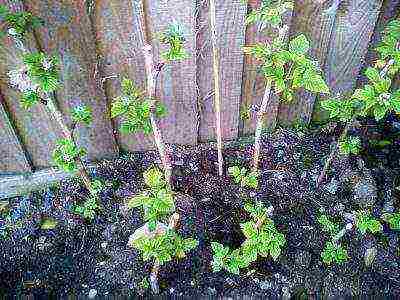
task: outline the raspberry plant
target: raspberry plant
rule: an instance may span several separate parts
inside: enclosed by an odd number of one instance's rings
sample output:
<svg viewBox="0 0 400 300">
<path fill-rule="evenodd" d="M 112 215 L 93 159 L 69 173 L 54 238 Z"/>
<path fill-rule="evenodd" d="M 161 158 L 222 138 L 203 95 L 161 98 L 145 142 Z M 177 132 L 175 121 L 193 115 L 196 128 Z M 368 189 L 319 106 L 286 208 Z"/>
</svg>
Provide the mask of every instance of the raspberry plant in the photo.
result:
<svg viewBox="0 0 400 300">
<path fill-rule="evenodd" d="M 183 60 L 189 58 L 189 54 L 186 51 L 183 45 L 184 45 L 185 39 L 184 35 L 184 31 L 181 25 L 177 23 L 174 23 L 169 25 L 167 29 L 160 35 L 160 42 L 169 46 L 169 50 L 160 54 L 162 58 L 167 61 L 178 61 Z"/>
<path fill-rule="evenodd" d="M 289 43 L 285 43 L 285 39 L 288 29 L 288 25 L 282 25 L 282 15 L 292 7 L 292 2 L 282 1 L 262 1 L 261 7 L 257 10 L 251 12 L 247 19 L 248 24 L 258 21 L 267 23 L 280 32 L 277 36 L 272 38 L 272 42 L 260 43 L 244 47 L 244 52 L 257 58 L 262 64 L 261 69 L 266 81 L 266 87 L 261 106 L 257 115 L 257 120 L 253 161 L 253 170 L 257 172 L 259 163 L 260 147 L 261 136 L 264 125 L 264 118 L 269 101 L 272 89 L 273 88 L 280 99 L 289 103 L 293 100 L 295 92 L 301 88 L 311 92 L 328 94 L 330 91 L 322 76 L 322 71 L 317 61 L 310 59 L 307 55 L 310 49 L 310 43 L 305 35 L 301 34 L 291 39 Z"/>
<path fill-rule="evenodd" d="M 400 20 L 392 20 L 388 24 L 384 31 L 383 37 L 376 50 L 378 54 L 378 59 L 373 66 L 368 67 L 364 73 L 368 81 L 362 88 L 356 89 L 352 95 L 344 98 L 338 97 L 326 100 L 321 102 L 321 106 L 329 112 L 329 118 L 341 122 L 345 125 L 344 129 L 339 138 L 339 142 L 333 148 L 317 181 L 317 188 L 325 178 L 331 163 L 335 157 L 339 149 L 343 155 L 356 154 L 361 148 L 361 144 L 358 137 L 348 137 L 348 132 L 354 125 L 357 118 L 368 116 L 373 116 L 377 122 L 385 118 L 387 114 L 393 112 L 400 113 L 400 89 L 393 91 L 391 88 L 393 79 L 400 69 Z"/>
<path fill-rule="evenodd" d="M 269 209 L 266 208 L 259 202 L 255 204 L 245 204 L 245 210 L 251 215 L 252 220 L 241 224 L 242 231 L 246 239 L 242 244 L 240 248 L 232 250 L 228 247 L 216 242 L 212 242 L 211 245 L 213 252 L 212 268 L 215 273 L 223 269 L 229 272 L 239 275 L 241 269 L 249 267 L 249 265 L 257 260 L 259 256 L 267 258 L 270 257 L 274 260 L 277 260 L 281 253 L 282 249 L 286 242 L 285 236 L 280 232 L 277 229 L 273 221 L 269 217 L 270 214 Z"/>
<path fill-rule="evenodd" d="M 157 168 L 153 168 L 146 171 L 143 175 L 148 190 L 129 199 L 128 204 L 128 208 L 142 208 L 143 210 L 145 225 L 135 231 L 131 236 L 129 240 L 129 245 L 139 250 L 142 254 L 145 261 L 152 260 L 154 264 L 150 276 L 150 281 L 153 292 L 158 293 L 158 273 L 161 266 L 175 258 L 184 258 L 188 252 L 197 247 L 198 241 L 191 238 L 184 238 L 179 235 L 176 230 L 177 222 L 180 216 L 175 212 L 175 206 L 172 192 L 167 187 L 167 183 L 162 174 Z"/>
</svg>

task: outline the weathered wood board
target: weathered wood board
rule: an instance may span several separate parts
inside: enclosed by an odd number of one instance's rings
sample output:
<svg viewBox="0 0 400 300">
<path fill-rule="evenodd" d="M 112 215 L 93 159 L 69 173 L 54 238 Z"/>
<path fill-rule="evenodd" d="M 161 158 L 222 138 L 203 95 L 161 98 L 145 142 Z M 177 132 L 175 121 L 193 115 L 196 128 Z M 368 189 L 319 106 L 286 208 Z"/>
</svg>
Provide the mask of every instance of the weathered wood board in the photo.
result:
<svg viewBox="0 0 400 300">
<path fill-rule="evenodd" d="M 254 133 L 257 119 L 257 112 L 263 98 L 266 84 L 264 77 L 260 71 L 261 63 L 252 56 L 250 55 L 245 55 L 243 71 L 242 96 L 242 102 L 241 109 L 247 109 L 250 113 L 250 119 L 242 121 L 241 134 L 244 135 Z M 261 23 L 247 25 L 246 31 L 246 45 L 250 46 L 257 43 L 271 42 L 273 37 L 278 34 L 276 29 Z M 273 90 L 270 98 L 267 112 L 265 118 L 265 128 L 272 130 L 275 128 L 279 107 L 279 99 Z M 259 8 L 261 4 L 261 0 L 253 0 L 248 2 L 249 6 L 249 10 L 248 13 L 250 13 L 250 8 Z M 289 25 L 291 24 L 292 12 L 290 11 L 285 14 L 283 21 L 283 23 Z"/>
<path fill-rule="evenodd" d="M 29 154 L 29 158 L 35 168 L 42 168 L 52 165 L 51 158 L 52 149 L 54 148 L 54 142 L 56 135 L 60 130 L 51 127 L 51 122 L 44 109 L 41 105 L 36 105 L 26 111 L 20 104 L 21 93 L 9 85 L 9 79 L 7 74 L 9 71 L 18 69 L 23 66 L 22 59 L 22 52 L 15 45 L 12 39 L 7 36 L 2 39 L 0 45 L 0 86 L 8 112 L 15 125 L 20 140 Z M 23 11 L 22 1 L 13 1 L 15 0 L 6 1 L 0 0 L 0 4 L 6 5 L 12 12 Z M 32 51 L 36 51 L 36 43 L 32 34 L 27 34 L 24 44 L 26 48 Z"/>
<path fill-rule="evenodd" d="M 379 13 L 382 4 L 382 0 L 352 0 L 348 2 L 345 1 L 341 3 L 337 12 L 336 17 L 334 31 L 329 46 L 329 50 L 325 66 L 325 71 L 327 82 L 330 87 L 333 96 L 339 94 L 343 96 L 353 91 L 356 85 L 356 82 L 363 64 Z M 326 119 L 326 112 L 321 111 L 318 116 L 319 121 Z"/>
<path fill-rule="evenodd" d="M 311 46 L 309 54 L 313 59 L 317 60 L 321 68 L 324 69 L 333 29 L 335 19 L 334 15 L 327 14 L 326 11 L 329 7 L 330 1 L 301 0 L 299 1 L 294 1 L 294 7 L 290 37 L 293 38 L 302 33 L 309 39 Z M 287 104 L 281 103 L 279 110 L 279 122 L 284 125 L 294 124 L 294 122 L 309 123 L 313 112 L 316 95 L 301 89 L 296 94 L 293 101 Z"/>
<path fill-rule="evenodd" d="M 107 101 L 98 75 L 97 58 L 94 37 L 91 24 L 87 13 L 86 0 L 68 1 L 30 0 L 24 2 L 28 10 L 44 20 L 45 25 L 37 31 L 40 48 L 49 53 L 54 53 L 60 57 L 60 63 L 62 87 L 57 93 L 57 98 L 60 108 L 64 112 L 66 122 L 71 123 L 69 115 L 71 108 L 77 105 L 86 104 L 92 108 L 93 116 L 93 122 L 89 127 L 78 125 L 76 137 L 78 145 L 86 147 L 88 154 L 86 159 L 93 160 L 105 157 L 113 157 L 118 153 L 109 114 L 106 113 Z"/>
<path fill-rule="evenodd" d="M 167 49 L 165 45 L 161 45 L 158 38 L 158 34 L 165 31 L 171 23 L 175 23 L 180 24 L 184 31 L 185 39 L 185 48 L 189 55 L 189 58 L 178 62 L 173 62 L 165 66 L 158 79 L 156 96 L 167 105 L 168 115 L 159 121 L 161 131 L 166 142 L 180 144 L 197 144 L 197 124 L 196 79 L 196 67 L 195 36 L 194 32 L 195 26 L 195 1 L 187 0 L 171 0 L 169 1 L 146 1 L 147 19 L 148 28 L 153 42 L 153 51 L 156 61 L 160 61 L 160 54 Z"/>
<path fill-rule="evenodd" d="M 17 135 L 13 126 L 6 111 L 5 102 L 2 94 L 0 92 L 0 143 L 1 147 L 0 152 L 0 174 L 6 174 L 26 172 L 31 172 L 32 169 Z"/>
<path fill-rule="evenodd" d="M 96 39 L 97 50 L 99 54 L 99 73 L 103 79 L 105 91 L 108 101 L 110 102 L 121 93 L 120 83 L 123 77 L 127 77 L 134 81 L 137 86 L 144 90 L 146 87 L 146 76 L 144 66 L 144 60 L 142 52 L 142 42 L 140 38 L 139 31 L 138 6 L 134 4 L 134 1 L 125 1 L 119 0 L 111 1 L 99 0 L 94 3 L 91 13 Z M 142 134 L 122 135 L 119 131 L 120 120 L 115 120 L 115 134 L 119 144 L 124 150 L 135 151 L 145 150 L 154 148 L 154 143 L 151 137 L 146 137 Z"/>
<path fill-rule="evenodd" d="M 218 0 L 216 4 L 217 34 L 217 41 L 220 60 L 221 102 L 221 112 L 222 134 L 224 140 L 235 139 L 238 135 L 239 117 L 239 113 L 241 94 L 243 63 L 244 57 L 242 47 L 245 43 L 245 28 L 244 23 L 246 12 L 246 5 L 239 1 L 224 1 Z M 200 111 L 200 120 L 199 137 L 200 141 L 215 140 L 215 122 L 213 96 L 213 90 L 214 86 L 213 82 L 212 53 L 209 28 L 209 11 L 207 1 L 203 1 L 198 8 L 197 51 L 197 74 L 198 96 Z"/>
</svg>

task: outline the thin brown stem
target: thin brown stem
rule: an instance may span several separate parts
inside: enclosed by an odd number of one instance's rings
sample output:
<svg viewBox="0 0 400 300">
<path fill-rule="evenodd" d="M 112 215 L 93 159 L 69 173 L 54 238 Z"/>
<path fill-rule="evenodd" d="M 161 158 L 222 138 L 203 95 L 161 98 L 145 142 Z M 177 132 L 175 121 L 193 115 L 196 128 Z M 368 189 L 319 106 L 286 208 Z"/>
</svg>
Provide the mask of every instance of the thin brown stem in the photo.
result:
<svg viewBox="0 0 400 300">
<path fill-rule="evenodd" d="M 220 85 L 220 71 L 218 50 L 217 45 L 216 22 L 216 9 L 214 0 L 210 0 L 210 22 L 211 36 L 213 55 L 213 66 L 214 88 L 214 103 L 216 126 L 217 145 L 218 155 L 218 170 L 219 176 L 223 176 L 223 156 L 222 151 L 223 147 L 222 140 L 221 115 Z"/>
</svg>

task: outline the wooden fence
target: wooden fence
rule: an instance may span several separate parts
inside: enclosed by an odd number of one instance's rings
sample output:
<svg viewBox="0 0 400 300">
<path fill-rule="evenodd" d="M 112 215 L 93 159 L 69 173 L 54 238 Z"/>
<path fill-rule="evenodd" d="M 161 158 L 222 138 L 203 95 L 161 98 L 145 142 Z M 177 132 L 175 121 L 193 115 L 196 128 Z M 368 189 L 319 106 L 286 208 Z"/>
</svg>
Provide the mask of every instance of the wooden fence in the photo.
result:
<svg viewBox="0 0 400 300">
<path fill-rule="evenodd" d="M 118 121 L 110 121 L 109 102 L 120 93 L 120 76 L 128 76 L 144 89 L 144 65 L 139 37 L 136 0 L 62 0 L 58 1 L 46 0 L 0 0 L 12 10 L 30 10 L 45 21 L 45 25 L 28 38 L 29 49 L 58 54 L 61 60 L 62 89 L 56 95 L 60 107 L 67 115 L 72 106 L 85 103 L 93 107 L 94 123 L 90 128 L 78 127 L 77 142 L 88 149 L 88 160 L 94 160 L 117 156 L 120 150 L 135 151 L 153 148 L 153 140 L 139 134 L 126 136 L 118 133 Z M 207 0 L 147 0 L 147 22 L 150 29 L 156 58 L 164 46 L 157 41 L 157 33 L 163 31 L 170 22 L 181 23 L 186 31 L 186 46 L 191 58 L 167 67 L 158 80 L 158 96 L 168 107 L 168 116 L 159 122 L 167 143 L 191 144 L 214 139 L 212 59 Z M 291 24 L 291 36 L 303 31 L 312 42 L 312 55 L 320 62 L 333 93 L 346 93 L 355 87 L 364 64 L 373 58 L 372 49 L 388 19 L 399 15 L 399 1 L 365 0 L 341 0 L 337 12 L 328 15 L 325 10 L 337 0 L 300 0 L 295 3 L 293 12 L 286 16 L 286 22 Z M 220 60 L 223 136 L 225 141 L 253 133 L 255 112 L 264 92 L 264 80 L 257 70 L 257 62 L 252 58 L 243 56 L 242 45 L 268 40 L 268 30 L 258 25 L 245 26 L 244 21 L 249 7 L 240 0 L 217 0 L 217 30 Z M 8 85 L 7 72 L 21 65 L 20 54 L 9 38 L 3 38 L 0 45 L 0 175 L 31 173 L 52 166 L 51 155 L 59 130 L 50 120 L 40 104 L 26 112 L 19 104 L 20 95 Z M 318 109 L 319 97 L 300 91 L 292 104 L 281 104 L 276 97 L 272 98 L 268 112 L 268 124 L 272 129 L 278 122 L 285 124 L 298 120 L 309 122 L 312 116 L 320 118 L 324 116 Z M 251 120 L 245 122 L 240 119 L 240 106 L 253 107 Z M 249 5 L 257 5 L 261 0 L 249 0 Z"/>
</svg>

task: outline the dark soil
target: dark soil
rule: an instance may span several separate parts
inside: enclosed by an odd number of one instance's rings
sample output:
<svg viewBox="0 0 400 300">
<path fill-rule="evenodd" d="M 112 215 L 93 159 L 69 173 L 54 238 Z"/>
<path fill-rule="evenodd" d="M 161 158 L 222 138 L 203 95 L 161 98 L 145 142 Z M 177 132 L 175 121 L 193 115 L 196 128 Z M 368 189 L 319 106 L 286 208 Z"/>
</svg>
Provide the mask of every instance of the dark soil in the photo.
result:
<svg viewBox="0 0 400 300">
<path fill-rule="evenodd" d="M 178 193 L 177 209 L 181 216 L 180 233 L 187 237 L 197 237 L 200 245 L 184 259 L 163 267 L 160 274 L 161 295 L 169 297 L 182 296 L 252 296 L 256 298 L 326 296 L 387 295 L 400 298 L 399 245 L 400 234 L 385 228 L 383 233 L 373 236 L 362 237 L 355 231 L 346 235 L 342 243 L 347 247 L 350 259 L 347 263 L 328 267 L 321 262 L 320 254 L 328 237 L 321 229 L 316 220 L 319 213 L 325 211 L 336 217 L 344 210 L 349 211 L 360 209 L 346 187 L 363 174 L 357 157 L 336 160 L 326 182 L 316 191 L 315 182 L 332 139 L 328 134 L 301 134 L 288 130 L 280 130 L 263 141 L 262 172 L 259 191 L 241 189 L 228 177 L 218 178 L 216 171 L 217 154 L 213 146 L 205 145 L 195 148 L 172 148 L 174 190 Z M 102 162 L 92 176 L 106 180 L 108 187 L 102 194 L 102 210 L 91 224 L 71 211 L 72 206 L 83 200 L 87 192 L 75 181 L 67 181 L 43 191 L 14 199 L 10 203 L 11 218 L 15 228 L 11 234 L 0 241 L 0 294 L 14 296 L 28 294 L 37 296 L 96 295 L 141 295 L 150 297 L 150 291 L 143 289 L 141 282 L 147 275 L 151 264 L 143 262 L 138 252 L 127 245 L 130 234 L 143 223 L 139 210 L 125 210 L 126 199 L 144 189 L 142 173 L 157 161 L 155 152 L 127 155 L 119 160 Z M 210 267 L 212 257 L 210 242 L 215 241 L 237 248 L 244 239 L 239 224 L 249 219 L 243 208 L 244 198 L 257 199 L 275 208 L 273 219 L 279 230 L 286 235 L 287 243 L 281 256 L 276 262 L 261 258 L 239 276 L 223 272 L 213 273 Z M 378 217 L 387 197 L 394 197 L 396 207 L 400 208 L 399 195 L 394 186 L 399 177 L 400 146 L 394 143 L 383 149 L 373 149 L 363 153 L 363 157 L 377 184 L 378 195 L 373 212 Z M 252 147 L 247 143 L 237 142 L 224 150 L 226 167 L 237 164 L 250 166 Z M 363 258 L 366 243 L 375 243 L 379 254 L 370 268 L 365 266 Z M 54 230 L 42 230 L 39 225 L 43 217 L 52 217 L 60 222 Z M 337 181 L 337 192 L 330 191 Z"/>
</svg>

